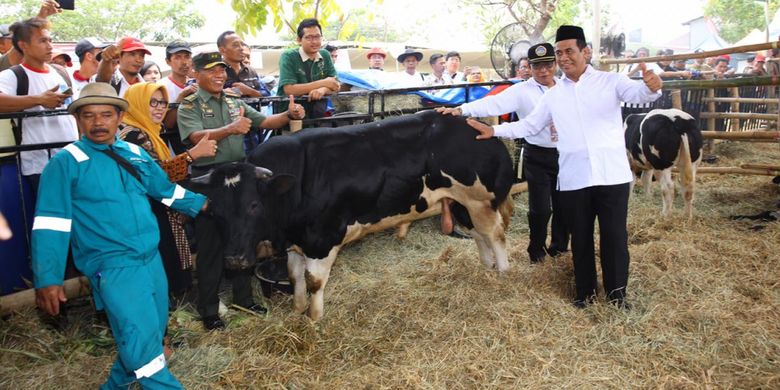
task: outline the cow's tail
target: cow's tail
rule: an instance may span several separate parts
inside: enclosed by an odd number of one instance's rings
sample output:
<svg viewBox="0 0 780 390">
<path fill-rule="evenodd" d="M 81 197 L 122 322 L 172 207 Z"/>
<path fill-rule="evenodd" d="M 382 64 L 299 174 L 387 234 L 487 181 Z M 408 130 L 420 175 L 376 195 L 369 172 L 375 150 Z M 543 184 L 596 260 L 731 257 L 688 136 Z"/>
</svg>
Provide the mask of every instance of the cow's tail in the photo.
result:
<svg viewBox="0 0 780 390">
<path fill-rule="evenodd" d="M 687 132 L 681 135 L 681 140 L 677 164 L 681 177 L 681 181 L 684 185 L 688 186 L 692 184 L 694 180 L 694 169 L 691 156 L 690 145 Z"/>
</svg>

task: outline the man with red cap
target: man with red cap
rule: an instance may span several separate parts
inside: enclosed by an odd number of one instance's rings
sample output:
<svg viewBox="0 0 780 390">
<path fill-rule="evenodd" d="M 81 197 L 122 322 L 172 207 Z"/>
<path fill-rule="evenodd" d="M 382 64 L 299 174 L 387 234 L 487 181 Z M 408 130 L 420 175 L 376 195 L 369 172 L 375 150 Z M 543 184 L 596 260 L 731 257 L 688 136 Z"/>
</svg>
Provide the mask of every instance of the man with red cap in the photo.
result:
<svg viewBox="0 0 780 390">
<path fill-rule="evenodd" d="M 594 301 L 598 284 L 595 262 L 594 232 L 597 218 L 600 232 L 600 254 L 604 289 L 608 301 L 622 308 L 630 308 L 625 300 L 629 273 L 629 259 L 627 225 L 627 215 L 630 184 L 634 179 L 626 157 L 620 101 L 631 103 L 648 103 L 660 98 L 663 83 L 658 75 L 647 69 L 643 62 L 639 65 L 643 73 L 643 81 L 630 80 L 625 74 L 598 71 L 588 64 L 586 58 L 589 50 L 582 27 L 563 25 L 556 32 L 555 58 L 563 73 L 561 80 L 543 95 L 531 113 L 520 121 L 502 124 L 492 127 L 470 118 L 466 121 L 479 132 L 477 139 L 496 137 L 523 138 L 540 133 L 552 123 L 558 133 L 559 171 L 557 180 L 562 214 L 571 233 L 576 293 L 573 303 L 578 308 L 585 308 Z"/>
<path fill-rule="evenodd" d="M 366 56 L 368 60 L 369 64 L 369 69 L 371 69 L 383 71 L 384 61 L 385 63 L 386 54 L 381 48 L 375 47 L 368 52 Z"/>
<path fill-rule="evenodd" d="M 144 64 L 146 55 L 151 55 L 151 53 L 139 39 L 131 37 L 126 37 L 119 40 L 116 45 L 111 45 L 105 48 L 99 55 L 98 59 L 100 62 L 96 77 L 96 81 L 101 82 L 106 82 L 112 85 L 117 92 L 118 96 L 124 96 L 125 91 L 133 84 L 144 81 L 140 73 L 140 71 Z M 119 68 L 114 71 L 114 64 L 118 62 Z"/>
</svg>

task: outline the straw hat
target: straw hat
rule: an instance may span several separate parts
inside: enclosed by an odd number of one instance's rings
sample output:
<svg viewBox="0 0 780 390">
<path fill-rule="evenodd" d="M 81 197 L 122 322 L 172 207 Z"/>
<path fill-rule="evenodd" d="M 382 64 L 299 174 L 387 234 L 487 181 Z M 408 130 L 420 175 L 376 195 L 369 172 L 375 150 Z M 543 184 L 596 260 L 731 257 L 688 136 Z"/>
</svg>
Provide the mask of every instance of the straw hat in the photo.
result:
<svg viewBox="0 0 780 390">
<path fill-rule="evenodd" d="M 127 111 L 128 105 L 127 101 L 118 97 L 114 87 L 107 83 L 99 82 L 94 82 L 86 85 L 80 92 L 80 97 L 73 102 L 68 108 L 68 112 L 72 114 L 82 106 L 91 105 L 112 105 L 118 107 L 122 111 Z"/>
</svg>

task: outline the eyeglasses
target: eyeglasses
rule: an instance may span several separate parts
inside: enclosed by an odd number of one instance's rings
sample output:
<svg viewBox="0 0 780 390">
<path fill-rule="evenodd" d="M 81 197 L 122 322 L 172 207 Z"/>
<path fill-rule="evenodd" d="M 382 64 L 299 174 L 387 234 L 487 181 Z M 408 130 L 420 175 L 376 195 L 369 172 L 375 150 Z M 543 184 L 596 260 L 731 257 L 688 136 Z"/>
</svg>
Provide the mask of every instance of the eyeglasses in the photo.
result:
<svg viewBox="0 0 780 390">
<path fill-rule="evenodd" d="M 150 106 L 154 108 L 157 108 L 158 106 L 162 108 L 167 108 L 169 103 L 168 101 L 164 100 L 158 100 L 154 98 L 153 97 L 150 101 Z"/>
<path fill-rule="evenodd" d="M 319 41 L 322 39 L 322 35 L 307 35 L 309 36 L 304 36 L 303 39 L 309 41 Z"/>
<path fill-rule="evenodd" d="M 548 70 L 553 68 L 555 64 L 555 62 L 549 61 L 551 62 L 546 62 L 532 63 L 531 65 L 532 69 L 536 70 L 543 69 L 548 69 Z"/>
</svg>

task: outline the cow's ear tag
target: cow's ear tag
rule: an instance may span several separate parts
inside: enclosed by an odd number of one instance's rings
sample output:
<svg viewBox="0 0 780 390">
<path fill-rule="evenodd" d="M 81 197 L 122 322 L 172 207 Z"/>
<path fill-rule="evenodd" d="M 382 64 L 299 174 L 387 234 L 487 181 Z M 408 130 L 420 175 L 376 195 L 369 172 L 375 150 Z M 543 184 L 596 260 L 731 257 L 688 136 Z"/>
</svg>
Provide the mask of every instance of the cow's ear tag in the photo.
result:
<svg viewBox="0 0 780 390">
<path fill-rule="evenodd" d="M 268 184 L 275 194 L 282 195 L 286 193 L 291 190 L 295 182 L 295 177 L 291 175 L 287 174 L 280 174 L 273 177 L 269 180 Z"/>
</svg>

